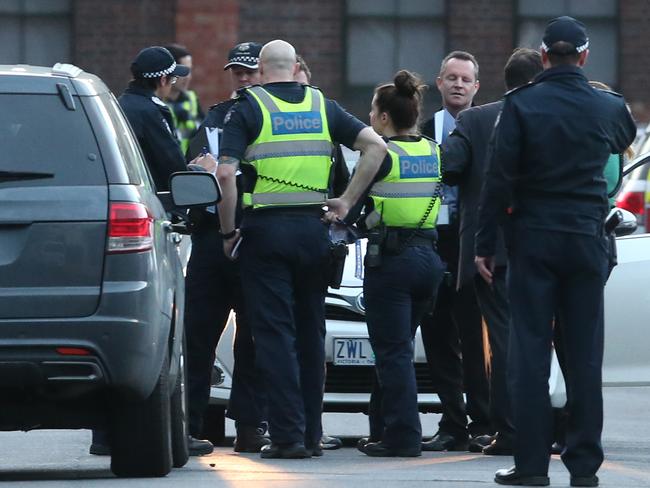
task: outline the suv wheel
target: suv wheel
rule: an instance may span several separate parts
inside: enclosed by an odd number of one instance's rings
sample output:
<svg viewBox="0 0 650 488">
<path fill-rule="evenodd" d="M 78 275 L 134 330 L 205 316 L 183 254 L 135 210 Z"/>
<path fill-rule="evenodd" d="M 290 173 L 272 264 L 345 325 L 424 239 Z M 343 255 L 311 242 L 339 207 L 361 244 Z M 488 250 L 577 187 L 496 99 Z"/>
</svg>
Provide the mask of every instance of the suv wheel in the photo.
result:
<svg viewBox="0 0 650 488">
<path fill-rule="evenodd" d="M 167 475 L 170 471 L 172 466 L 172 447 L 170 413 L 169 374 L 169 362 L 165 354 L 159 379 L 152 393 L 146 400 L 134 402 L 122 399 L 117 400 L 112 410 L 111 434 L 112 438 L 111 461 L 111 470 L 117 477 L 159 477 Z"/>
<path fill-rule="evenodd" d="M 185 362 L 185 339 L 183 334 L 179 359 L 179 363 L 177 379 L 175 388 L 171 398 L 170 411 L 171 409 L 171 425 L 172 447 L 173 467 L 178 468 L 182 467 L 187 463 L 189 458 L 187 412 L 187 395 L 186 386 L 187 382 Z"/>
</svg>

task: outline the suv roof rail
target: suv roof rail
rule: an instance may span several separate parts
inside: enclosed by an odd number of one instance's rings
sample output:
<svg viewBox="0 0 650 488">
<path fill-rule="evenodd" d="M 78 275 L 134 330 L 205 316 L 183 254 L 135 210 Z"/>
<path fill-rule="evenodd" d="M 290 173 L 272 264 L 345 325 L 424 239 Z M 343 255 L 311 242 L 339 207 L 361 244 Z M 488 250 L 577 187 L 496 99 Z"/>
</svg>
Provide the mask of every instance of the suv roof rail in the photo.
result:
<svg viewBox="0 0 650 488">
<path fill-rule="evenodd" d="M 83 71 L 82 69 L 72 64 L 64 63 L 56 63 L 52 69 L 52 74 L 57 75 L 68 76 L 66 77 L 74 78 L 80 75 Z"/>
</svg>

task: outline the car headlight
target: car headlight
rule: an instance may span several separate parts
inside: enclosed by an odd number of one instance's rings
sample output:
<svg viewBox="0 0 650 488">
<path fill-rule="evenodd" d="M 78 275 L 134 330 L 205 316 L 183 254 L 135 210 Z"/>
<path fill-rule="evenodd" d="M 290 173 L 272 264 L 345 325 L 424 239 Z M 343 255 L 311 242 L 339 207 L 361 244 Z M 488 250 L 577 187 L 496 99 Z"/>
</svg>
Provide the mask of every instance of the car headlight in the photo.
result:
<svg viewBox="0 0 650 488">
<path fill-rule="evenodd" d="M 225 374 L 220 363 L 216 361 L 212 368 L 211 387 L 215 387 L 219 386 L 223 384 L 225 380 Z"/>
<path fill-rule="evenodd" d="M 360 311 L 365 313 L 365 302 L 363 292 L 356 297 L 355 304 L 356 306 Z"/>
</svg>

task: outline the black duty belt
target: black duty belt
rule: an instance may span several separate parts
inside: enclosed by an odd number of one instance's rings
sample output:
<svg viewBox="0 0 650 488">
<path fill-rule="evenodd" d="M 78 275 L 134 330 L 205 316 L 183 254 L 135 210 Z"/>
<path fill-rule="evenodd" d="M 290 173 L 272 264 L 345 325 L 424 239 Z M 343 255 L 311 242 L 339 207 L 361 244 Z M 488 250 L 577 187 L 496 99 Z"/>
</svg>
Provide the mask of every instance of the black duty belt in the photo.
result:
<svg viewBox="0 0 650 488">
<path fill-rule="evenodd" d="M 274 206 L 262 207 L 254 209 L 250 207 L 244 209 L 244 215 L 299 215 L 320 217 L 325 213 L 321 205 L 306 205 L 304 206 L 287 207 L 279 206 Z"/>
<path fill-rule="evenodd" d="M 407 242 L 405 238 L 404 241 L 407 247 L 430 246 L 434 245 L 434 239 L 432 238 L 428 238 L 420 236 L 415 236 L 408 241 Z"/>
<path fill-rule="evenodd" d="M 434 244 L 436 240 L 436 235 L 425 236 L 420 234 L 413 235 L 415 229 L 405 228 L 394 228 L 387 228 L 387 240 L 390 234 L 397 234 L 397 239 L 400 244 L 408 247 L 425 246 L 430 246 Z"/>
</svg>

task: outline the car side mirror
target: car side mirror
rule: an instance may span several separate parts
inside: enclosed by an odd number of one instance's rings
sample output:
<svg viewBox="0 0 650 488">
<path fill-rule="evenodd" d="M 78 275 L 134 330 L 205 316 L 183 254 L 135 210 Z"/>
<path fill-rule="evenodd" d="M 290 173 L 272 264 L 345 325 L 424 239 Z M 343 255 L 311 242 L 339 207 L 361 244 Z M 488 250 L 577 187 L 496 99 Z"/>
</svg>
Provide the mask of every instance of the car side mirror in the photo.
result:
<svg viewBox="0 0 650 488">
<path fill-rule="evenodd" d="M 638 226 L 637 220 L 635 215 L 627 210 L 619 208 L 615 208 L 616 213 L 620 211 L 621 217 L 619 222 L 614 229 L 614 233 L 616 237 L 620 237 L 632 234 L 635 232 Z"/>
<path fill-rule="evenodd" d="M 189 208 L 192 207 L 202 207 L 218 203 L 221 199 L 221 191 L 217 179 L 213 174 L 206 172 L 191 172 L 178 172 L 171 175 L 170 180 L 170 188 L 173 204 L 177 207 Z"/>
</svg>

